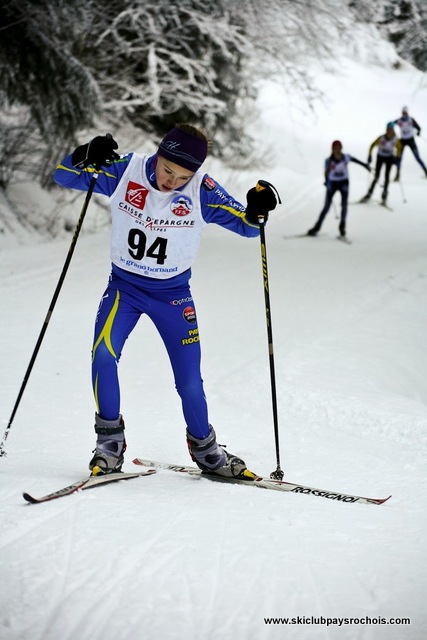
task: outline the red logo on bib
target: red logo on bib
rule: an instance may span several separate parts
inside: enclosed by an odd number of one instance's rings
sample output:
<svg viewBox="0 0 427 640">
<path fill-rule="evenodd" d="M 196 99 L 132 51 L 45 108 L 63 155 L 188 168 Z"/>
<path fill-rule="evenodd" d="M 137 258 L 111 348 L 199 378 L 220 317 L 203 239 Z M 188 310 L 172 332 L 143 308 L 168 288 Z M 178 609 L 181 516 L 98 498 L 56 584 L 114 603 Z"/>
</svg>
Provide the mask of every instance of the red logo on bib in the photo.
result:
<svg viewBox="0 0 427 640">
<path fill-rule="evenodd" d="M 146 198 L 148 193 L 148 189 L 141 185 L 129 180 L 126 193 L 125 200 L 133 206 L 139 209 L 144 209 Z"/>
</svg>

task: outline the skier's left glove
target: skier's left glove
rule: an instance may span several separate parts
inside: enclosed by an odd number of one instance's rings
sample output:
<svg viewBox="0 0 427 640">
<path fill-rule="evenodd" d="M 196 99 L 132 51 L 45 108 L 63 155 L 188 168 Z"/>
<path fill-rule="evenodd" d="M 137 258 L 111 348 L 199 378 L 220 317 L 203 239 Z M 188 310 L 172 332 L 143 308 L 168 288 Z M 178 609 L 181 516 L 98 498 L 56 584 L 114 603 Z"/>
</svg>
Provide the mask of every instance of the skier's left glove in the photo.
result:
<svg viewBox="0 0 427 640">
<path fill-rule="evenodd" d="M 266 222 L 268 218 L 269 212 L 275 209 L 278 202 L 281 203 L 280 197 L 275 187 L 267 181 L 259 180 L 256 186 L 250 189 L 247 194 L 246 219 L 253 224 L 260 224 L 260 217 L 262 224 Z"/>
</svg>

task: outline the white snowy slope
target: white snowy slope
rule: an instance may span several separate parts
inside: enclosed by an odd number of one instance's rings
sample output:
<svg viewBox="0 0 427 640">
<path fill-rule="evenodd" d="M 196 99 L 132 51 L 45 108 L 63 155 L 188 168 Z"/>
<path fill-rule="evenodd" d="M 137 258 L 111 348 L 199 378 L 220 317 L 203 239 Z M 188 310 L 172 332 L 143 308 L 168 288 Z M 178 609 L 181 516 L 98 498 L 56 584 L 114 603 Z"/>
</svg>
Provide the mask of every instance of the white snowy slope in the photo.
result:
<svg viewBox="0 0 427 640">
<path fill-rule="evenodd" d="M 427 95 L 425 76 L 406 66 L 399 70 L 347 61 L 341 71 L 319 76 L 319 85 L 328 92 L 328 103 L 319 106 L 317 119 L 289 110 L 280 87 L 266 86 L 260 99 L 264 111 L 256 130 L 262 152 L 256 172 L 230 172 L 211 161 L 212 174 L 240 198 L 258 177 L 276 184 L 284 201 L 267 224 L 267 243 L 279 413 L 281 463 L 287 479 L 330 490 L 393 498 L 383 506 L 351 504 L 309 496 L 262 491 L 163 472 L 30 507 L 23 501 L 22 490 L 41 496 L 85 476 L 94 441 L 90 362 L 93 319 L 109 273 L 108 230 L 82 235 L 7 442 L 8 455 L 0 460 L 0 604 L 0 639 L 5 640 L 215 640 L 277 639 L 418 640 L 426 636 L 425 588 L 427 372 L 425 329 L 427 318 L 427 181 L 409 151 L 405 153 L 401 184 L 391 183 L 389 201 L 392 212 L 375 204 L 350 206 L 348 230 L 352 246 L 335 241 L 338 223 L 332 209 L 319 238 L 295 238 L 313 224 L 324 200 L 322 165 L 333 139 L 343 139 L 344 150 L 365 161 L 369 145 L 406 103 L 427 132 Z M 214 227 L 206 230 L 192 280 L 202 338 L 203 370 L 211 420 L 229 450 L 242 456 L 254 471 L 267 475 L 276 468 L 259 240 L 249 241 Z M 68 241 L 2 244 L 0 424 L 5 429 L 69 248 Z M 134 456 L 188 465 L 184 422 L 163 345 L 148 320 L 143 318 L 126 345 L 120 368 L 128 445 L 125 470 L 131 470 Z M 351 165 L 351 201 L 363 196 L 370 180 L 362 167 Z M 418 138 L 421 154 L 427 159 L 426 138 Z M 76 198 L 75 222 L 84 200 Z M 283 618 L 274 625 L 264 619 Z"/>
</svg>

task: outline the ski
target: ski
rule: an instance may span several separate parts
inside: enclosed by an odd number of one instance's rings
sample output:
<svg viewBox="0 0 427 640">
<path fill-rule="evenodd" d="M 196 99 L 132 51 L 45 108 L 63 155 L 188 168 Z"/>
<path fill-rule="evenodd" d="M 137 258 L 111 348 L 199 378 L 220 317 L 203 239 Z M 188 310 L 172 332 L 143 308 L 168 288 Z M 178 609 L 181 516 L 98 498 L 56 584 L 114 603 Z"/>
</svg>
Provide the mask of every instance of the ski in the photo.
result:
<svg viewBox="0 0 427 640">
<path fill-rule="evenodd" d="M 133 463 L 137 465 L 167 470 L 189 475 L 194 477 L 205 478 L 210 480 L 234 484 L 241 484 L 271 490 L 296 493 L 316 496 L 347 503 L 382 504 L 386 502 L 391 496 L 384 498 L 371 498 L 339 492 L 323 490 L 300 484 L 264 478 L 256 475 L 249 472 L 252 477 L 244 478 L 226 478 L 213 474 L 203 472 L 196 467 L 190 466 L 183 466 L 165 463 L 139 458 L 134 458 Z"/>
<path fill-rule="evenodd" d="M 318 233 L 316 236 L 305 233 L 302 234 L 298 234 L 286 236 L 282 236 L 285 240 L 301 238 L 313 238 L 318 239 L 319 237 L 323 238 L 328 237 L 327 235 L 323 233 Z M 337 239 L 345 243 L 346 244 L 352 244 L 352 241 L 345 237 L 339 236 L 337 236 Z"/>
<path fill-rule="evenodd" d="M 369 200 L 367 201 L 363 199 L 362 200 L 354 201 L 349 203 L 349 204 L 354 205 L 359 204 L 374 205 L 378 205 L 383 207 L 390 211 L 394 211 L 392 207 L 381 201 Z"/>
<path fill-rule="evenodd" d="M 138 472 L 122 473 L 122 472 L 103 475 L 90 476 L 75 482 L 65 487 L 47 495 L 37 498 L 26 492 L 23 493 L 23 497 L 29 504 L 36 504 L 46 502 L 66 496 L 70 495 L 77 492 L 103 485 L 123 480 L 127 480 L 156 473 L 156 469 L 146 469 L 148 470 Z"/>
<path fill-rule="evenodd" d="M 392 208 L 384 202 L 377 202 L 375 203 L 382 207 L 392 212 L 393 210 L 393 208 Z"/>
<path fill-rule="evenodd" d="M 327 238 L 328 236 L 325 232 L 320 232 L 315 235 L 311 235 L 306 232 L 305 233 L 301 233 L 288 235 L 283 235 L 283 239 L 286 240 L 305 238 L 312 238 L 316 239 L 321 238 Z"/>
<path fill-rule="evenodd" d="M 350 205 L 363 204 L 368 204 L 366 205 L 372 204 L 370 205 L 374 204 L 374 200 L 373 202 L 370 198 L 368 199 L 362 198 L 362 199 L 354 201 L 350 201 L 349 203 Z"/>
</svg>

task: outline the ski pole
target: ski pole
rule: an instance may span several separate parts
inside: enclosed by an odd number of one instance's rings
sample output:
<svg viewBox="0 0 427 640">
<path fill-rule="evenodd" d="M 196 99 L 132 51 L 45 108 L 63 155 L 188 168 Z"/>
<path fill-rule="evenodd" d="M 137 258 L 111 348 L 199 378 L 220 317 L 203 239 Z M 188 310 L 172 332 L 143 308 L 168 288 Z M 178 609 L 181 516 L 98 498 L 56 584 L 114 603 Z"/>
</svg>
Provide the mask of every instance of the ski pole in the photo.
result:
<svg viewBox="0 0 427 640">
<path fill-rule="evenodd" d="M 402 197 L 403 203 L 407 203 L 403 186 L 401 179 L 398 180 L 398 181 Z"/>
<path fill-rule="evenodd" d="M 279 438 L 278 421 L 277 398 L 275 372 L 274 356 L 271 311 L 269 291 L 269 283 L 267 259 L 267 254 L 265 234 L 265 226 L 266 220 L 264 215 L 259 215 L 258 219 L 260 230 L 261 253 L 263 277 L 264 288 L 265 308 L 267 331 L 270 372 L 271 388 L 275 443 L 277 467 L 270 475 L 271 479 L 283 480 L 284 474 L 280 465 L 280 457 Z M 259 191 L 267 187 L 273 187 L 267 182 L 260 179 L 255 188 Z M 279 204 L 281 201 L 279 196 Z"/>
<path fill-rule="evenodd" d="M 334 213 L 336 219 L 338 220 L 341 217 L 338 214 L 336 206 L 334 201 L 332 199 L 332 205 Z"/>
<path fill-rule="evenodd" d="M 6 456 L 7 454 L 4 448 L 7 439 L 10 432 L 11 426 L 20 403 L 29 378 L 45 334 L 56 303 L 72 258 L 77 241 L 91 197 L 95 187 L 98 176 L 98 170 L 95 166 L 95 172 L 90 183 L 82 209 L 74 232 L 72 240 L 62 271 L 41 330 L 27 369 L 21 386 L 10 418 L 0 445 L 0 457 Z"/>
</svg>

